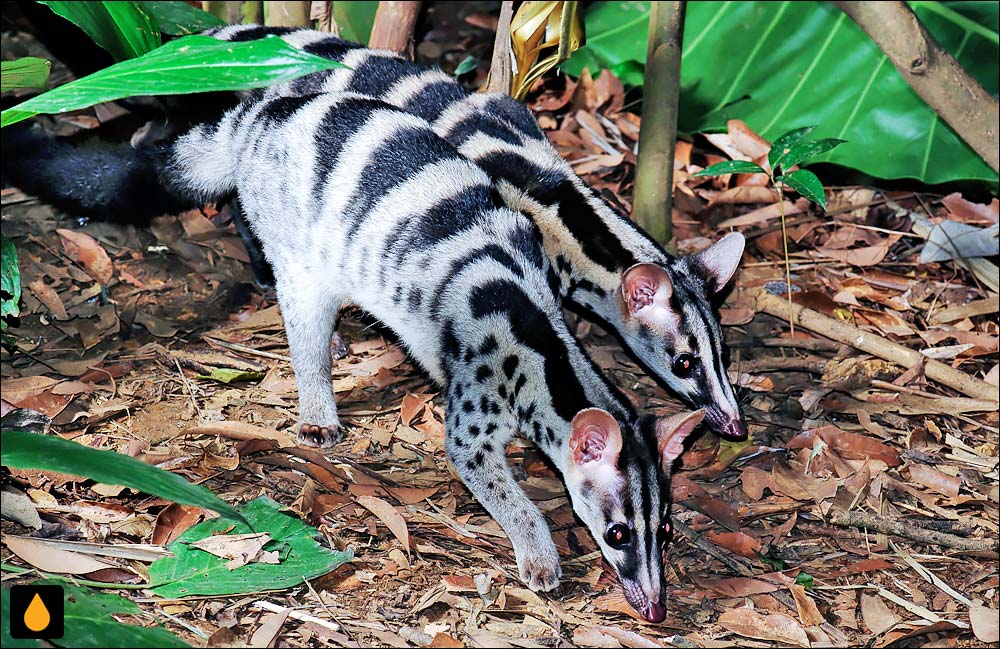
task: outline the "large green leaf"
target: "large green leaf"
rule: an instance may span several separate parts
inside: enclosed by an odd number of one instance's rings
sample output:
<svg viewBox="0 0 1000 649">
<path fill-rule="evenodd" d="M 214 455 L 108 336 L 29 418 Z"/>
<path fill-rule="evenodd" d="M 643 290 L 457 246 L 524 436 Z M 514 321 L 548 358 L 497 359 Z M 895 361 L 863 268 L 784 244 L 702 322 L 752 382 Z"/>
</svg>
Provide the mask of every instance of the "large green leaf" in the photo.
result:
<svg viewBox="0 0 1000 649">
<path fill-rule="evenodd" d="M 849 142 L 821 159 L 884 178 L 915 178 L 931 184 L 966 179 L 997 181 L 997 176 L 911 88 L 877 46 L 844 14 L 827 2 L 688 2 L 684 38 L 680 127 L 685 132 L 722 131 L 728 119 L 741 119 L 768 140 L 795 128 L 818 123 L 814 136 L 844 139 Z M 915 2 L 912 7 L 932 35 L 995 97 L 998 91 L 998 15 L 996 2 Z M 571 73 L 608 66 L 628 84 L 641 85 L 646 43 L 649 2 L 593 2 L 586 15 L 588 42 L 565 67 Z"/>
<path fill-rule="evenodd" d="M 162 33 L 176 36 L 194 34 L 212 27 L 226 25 L 225 21 L 214 15 L 196 8 L 184 2 L 172 1 L 144 1 L 139 3 L 154 16 Z"/>
<path fill-rule="evenodd" d="M 237 511 L 206 488 L 192 484 L 180 476 L 112 451 L 95 449 L 51 435 L 41 435 L 16 430 L 4 432 L 0 454 L 0 459 L 5 466 L 24 469 L 40 469 L 86 477 L 103 483 L 121 485 L 179 503 L 203 507 L 235 520 L 242 520 Z"/>
<path fill-rule="evenodd" d="M 21 285 L 16 247 L 11 239 L 0 236 L 0 329 L 7 330 L 7 318 L 16 318 L 19 314 L 19 305 L 21 294 Z"/>
<path fill-rule="evenodd" d="M 321 70 L 344 66 L 336 62 L 309 54 L 275 37 L 240 43 L 221 41 L 207 36 L 191 35 L 171 42 L 141 57 L 119 63 L 35 97 L 1 113 L 0 126 L 6 126 L 40 113 L 56 113 L 83 108 L 98 103 L 130 96 L 174 94 L 255 88 L 283 82 Z"/>
<path fill-rule="evenodd" d="M 140 56 L 158 47 L 161 43 L 159 28 L 153 15 L 138 2 L 118 1 L 109 2 L 87 1 L 46 1 L 40 0 L 40 4 L 47 6 L 58 15 L 77 25 L 100 46 L 109 52 L 118 62 Z"/>
<path fill-rule="evenodd" d="M 353 1 L 335 0 L 332 4 L 333 17 L 338 27 L 340 36 L 345 39 L 363 44 L 368 44 L 375 16 L 379 3 L 378 1 L 360 0 Z"/>
<path fill-rule="evenodd" d="M 44 89 L 51 69 L 51 62 L 37 57 L 25 57 L 14 60 L 0 62 L 0 93 L 17 88 L 35 88 Z"/>
<path fill-rule="evenodd" d="M 315 539 L 317 531 L 298 519 L 281 512 L 282 505 L 263 496 L 246 504 L 241 511 L 253 529 L 218 519 L 208 520 L 187 530 L 167 548 L 176 556 L 157 559 L 149 567 L 150 582 L 163 584 L 152 589 L 157 595 L 168 598 L 198 595 L 231 595 L 291 587 L 327 573 L 353 558 L 353 551 L 336 552 L 320 546 Z M 280 552 L 278 564 L 252 563 L 230 570 L 225 560 L 188 544 L 217 534 L 228 533 L 243 534 L 251 531 L 268 533 L 272 540 L 263 549 Z"/>
</svg>

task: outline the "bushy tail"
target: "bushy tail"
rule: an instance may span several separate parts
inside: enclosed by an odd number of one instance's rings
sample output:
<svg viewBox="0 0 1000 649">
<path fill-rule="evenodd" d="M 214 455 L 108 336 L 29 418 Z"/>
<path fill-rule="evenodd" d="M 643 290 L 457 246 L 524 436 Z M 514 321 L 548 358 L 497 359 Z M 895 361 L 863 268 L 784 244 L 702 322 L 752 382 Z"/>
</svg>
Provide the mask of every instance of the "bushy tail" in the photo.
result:
<svg viewBox="0 0 1000 649">
<path fill-rule="evenodd" d="M 127 223 L 145 224 L 154 216 L 176 213 L 202 205 L 205 201 L 225 196 L 206 191 L 205 183 L 191 180 L 193 169 L 184 169 L 175 154 L 180 140 L 191 136 L 193 132 L 170 143 L 134 148 L 127 143 L 115 144 L 97 141 L 78 144 L 48 137 L 29 127 L 15 127 L 2 130 L 2 172 L 5 181 L 73 215 Z"/>
</svg>

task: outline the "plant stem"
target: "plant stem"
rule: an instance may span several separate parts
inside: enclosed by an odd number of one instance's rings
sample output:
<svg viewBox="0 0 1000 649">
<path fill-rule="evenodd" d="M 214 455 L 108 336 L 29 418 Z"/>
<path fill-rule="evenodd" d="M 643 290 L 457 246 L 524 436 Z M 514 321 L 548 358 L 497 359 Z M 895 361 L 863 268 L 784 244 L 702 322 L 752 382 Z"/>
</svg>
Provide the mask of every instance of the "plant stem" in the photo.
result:
<svg viewBox="0 0 1000 649">
<path fill-rule="evenodd" d="M 774 183 L 772 178 L 772 184 L 774 184 L 778 192 L 778 198 L 783 246 L 786 281 L 786 290 L 788 305 L 790 331 L 790 335 L 794 337 L 795 332 L 794 327 L 793 307 L 791 286 L 790 261 L 788 247 L 788 240 L 784 207 L 783 190 L 780 183 Z"/>
<path fill-rule="evenodd" d="M 417 1 L 381 1 L 378 5 L 369 42 L 369 48 L 386 49 L 412 57 L 414 30 L 420 11 L 422 2 Z"/>
<path fill-rule="evenodd" d="M 651 8 L 644 86 L 644 95 L 633 209 L 634 220 L 656 240 L 669 246 L 672 235 L 672 183 L 677 125 L 683 28 L 686 3 L 682 1 L 653 2 Z"/>
<path fill-rule="evenodd" d="M 513 1 L 506 0 L 501 3 L 501 7 L 489 73 L 485 84 L 482 89 L 483 92 L 496 92 L 510 95 L 512 93 L 511 38 L 510 30 L 513 14 Z"/>
</svg>

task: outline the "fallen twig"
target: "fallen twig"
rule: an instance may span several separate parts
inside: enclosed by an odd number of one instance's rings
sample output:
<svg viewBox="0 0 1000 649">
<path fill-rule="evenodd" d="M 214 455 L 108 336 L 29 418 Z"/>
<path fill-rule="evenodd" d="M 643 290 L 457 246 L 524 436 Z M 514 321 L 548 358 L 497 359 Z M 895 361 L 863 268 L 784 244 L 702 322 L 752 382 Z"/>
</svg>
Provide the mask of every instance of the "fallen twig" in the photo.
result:
<svg viewBox="0 0 1000 649">
<path fill-rule="evenodd" d="M 858 511 L 837 511 L 832 513 L 828 521 L 831 524 L 843 527 L 867 528 L 879 532 L 903 537 L 921 543 L 941 546 L 965 551 L 982 552 L 997 552 L 1000 548 L 1000 539 L 970 539 L 919 527 L 897 518 Z"/>
<path fill-rule="evenodd" d="M 848 344 L 863 351 L 908 369 L 926 358 L 919 352 L 847 323 L 841 322 L 810 309 L 794 304 L 792 308 L 792 315 L 796 324 L 834 340 Z M 998 400 L 996 387 L 936 360 L 926 359 L 925 370 L 926 377 L 974 398 L 993 402 Z M 787 302 L 758 288 L 755 295 L 757 310 L 782 319 L 789 318 Z"/>
</svg>

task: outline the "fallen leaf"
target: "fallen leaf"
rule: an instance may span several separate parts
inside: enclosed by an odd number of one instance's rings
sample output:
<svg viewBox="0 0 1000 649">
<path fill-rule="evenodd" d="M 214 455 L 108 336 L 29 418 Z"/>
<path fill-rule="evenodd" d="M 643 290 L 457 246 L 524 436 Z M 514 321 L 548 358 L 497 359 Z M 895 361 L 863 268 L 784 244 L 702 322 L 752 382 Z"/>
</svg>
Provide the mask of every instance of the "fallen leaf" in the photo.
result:
<svg viewBox="0 0 1000 649">
<path fill-rule="evenodd" d="M 65 229 L 56 229 L 62 240 L 64 251 L 74 261 L 80 264 L 89 275 L 103 285 L 107 285 L 111 280 L 114 270 L 113 263 L 104 248 L 92 237 L 82 232 Z"/>
<path fill-rule="evenodd" d="M 901 618 L 891 611 L 887 606 L 881 596 L 861 593 L 861 607 L 862 617 L 866 626 L 875 635 L 879 635 L 900 622 Z"/>
<path fill-rule="evenodd" d="M 970 620 L 973 631 L 976 637 L 981 641 L 988 644 L 994 644 L 1000 641 L 1000 612 L 995 609 L 990 609 L 978 603 L 974 603 L 970 608 Z"/>
<path fill-rule="evenodd" d="M 370 511 L 386 525 L 395 537 L 402 543 L 404 550 L 408 553 L 410 548 L 407 524 L 401 515 L 394 506 L 382 499 L 372 496 L 359 496 L 355 499 L 358 503 Z"/>
<path fill-rule="evenodd" d="M 719 625 L 741 636 L 772 641 L 804 647 L 811 647 L 808 637 L 802 626 L 795 619 L 781 613 L 772 613 L 768 615 L 763 615 L 753 610 L 745 608 L 738 608 L 725 611 L 718 618 Z"/>
<path fill-rule="evenodd" d="M 825 618 L 820 613 L 815 602 L 806 592 L 803 586 L 797 584 L 793 584 L 788 586 L 795 602 L 799 619 L 803 626 L 809 627 L 821 625 L 826 622 Z"/>
<path fill-rule="evenodd" d="M 756 559 L 761 551 L 761 546 L 760 541 L 741 532 L 721 532 L 709 531 L 706 535 L 710 541 L 739 555 L 752 559 Z"/>
<path fill-rule="evenodd" d="M 246 534 L 232 534 L 211 536 L 189 544 L 221 558 L 229 559 L 226 568 L 233 570 L 254 561 L 261 553 L 262 549 L 271 539 L 267 533 L 250 533 Z M 272 561 L 262 561 L 267 564 Z"/>
<path fill-rule="evenodd" d="M 79 553 L 53 547 L 43 540 L 9 535 L 4 535 L 3 542 L 10 551 L 26 562 L 43 571 L 62 574 L 85 574 L 108 568 L 113 568 L 117 567 L 114 563 L 106 562 L 87 554 Z"/>
<path fill-rule="evenodd" d="M 962 480 L 956 476 L 952 476 L 927 466 L 919 464 L 908 464 L 911 479 L 934 491 L 950 497 L 958 496 Z"/>
</svg>

